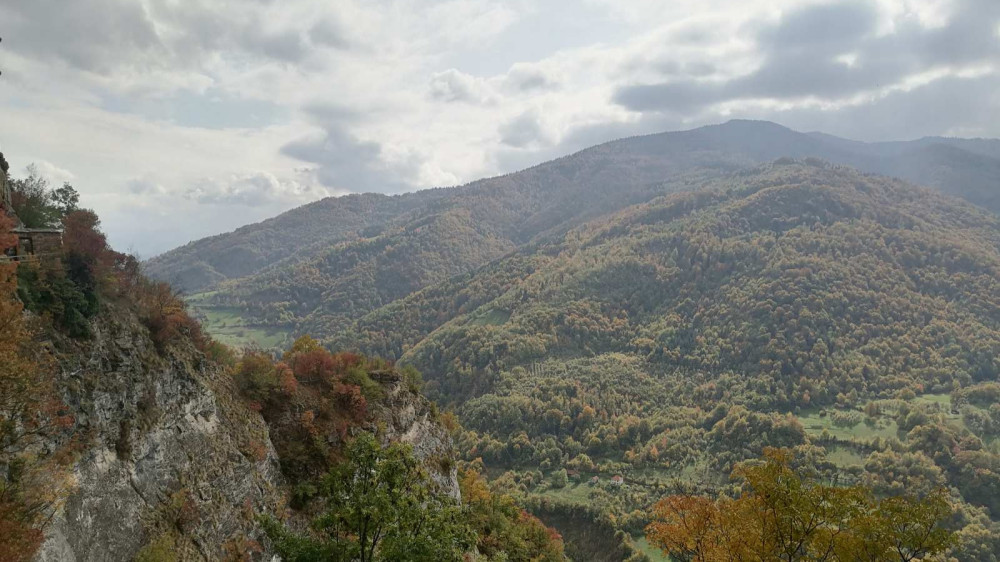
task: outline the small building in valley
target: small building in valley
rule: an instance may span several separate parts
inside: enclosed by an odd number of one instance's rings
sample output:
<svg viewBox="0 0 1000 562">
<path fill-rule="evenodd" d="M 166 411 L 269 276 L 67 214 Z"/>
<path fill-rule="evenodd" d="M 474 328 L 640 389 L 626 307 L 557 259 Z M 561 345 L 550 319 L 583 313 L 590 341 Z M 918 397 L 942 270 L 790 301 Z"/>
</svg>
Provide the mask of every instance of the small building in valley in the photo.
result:
<svg viewBox="0 0 1000 562">
<path fill-rule="evenodd" d="M 622 486 L 624 482 L 623 476 L 621 475 L 614 475 L 611 479 L 611 485 L 614 486 Z"/>
</svg>

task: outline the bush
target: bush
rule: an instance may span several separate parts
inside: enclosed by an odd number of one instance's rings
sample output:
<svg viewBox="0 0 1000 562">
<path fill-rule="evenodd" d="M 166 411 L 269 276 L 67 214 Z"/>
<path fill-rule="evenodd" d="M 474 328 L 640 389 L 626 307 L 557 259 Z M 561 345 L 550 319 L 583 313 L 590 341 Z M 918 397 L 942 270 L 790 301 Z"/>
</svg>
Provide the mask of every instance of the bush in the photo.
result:
<svg viewBox="0 0 1000 562">
<path fill-rule="evenodd" d="M 41 316 L 51 317 L 54 323 L 73 337 L 86 337 L 90 335 L 89 319 L 96 315 L 99 309 L 96 292 L 85 290 L 70 278 L 58 271 L 42 272 L 36 264 L 23 263 L 18 265 L 18 297 L 27 309 Z"/>
<path fill-rule="evenodd" d="M 562 488 L 566 486 L 568 482 L 568 475 L 566 469 L 559 469 L 552 473 L 551 480 L 551 484 L 553 488 Z"/>
</svg>

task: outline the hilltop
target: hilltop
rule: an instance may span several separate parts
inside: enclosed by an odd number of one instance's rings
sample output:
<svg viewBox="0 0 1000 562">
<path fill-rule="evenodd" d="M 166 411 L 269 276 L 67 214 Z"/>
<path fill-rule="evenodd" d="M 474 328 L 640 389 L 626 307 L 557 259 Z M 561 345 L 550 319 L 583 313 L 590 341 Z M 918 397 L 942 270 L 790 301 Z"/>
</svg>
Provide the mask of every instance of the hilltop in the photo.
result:
<svg viewBox="0 0 1000 562">
<path fill-rule="evenodd" d="M 169 281 L 192 296 L 192 303 L 213 328 L 234 336 L 231 343 L 282 341 L 290 333 L 330 334 L 339 325 L 450 277 L 472 271 L 523 246 L 556 237 L 585 222 L 669 193 L 696 190 L 714 179 L 782 157 L 815 157 L 867 171 L 900 177 L 970 201 L 995 212 L 1000 211 L 1000 163 L 996 141 L 932 138 L 909 142 L 861 143 L 817 133 L 799 133 L 769 122 L 732 121 L 725 124 L 613 141 L 515 173 L 481 180 L 460 187 L 422 191 L 399 196 L 366 195 L 327 199 L 286 213 L 268 221 L 186 245 L 149 261 L 145 266 L 151 276 Z"/>
</svg>

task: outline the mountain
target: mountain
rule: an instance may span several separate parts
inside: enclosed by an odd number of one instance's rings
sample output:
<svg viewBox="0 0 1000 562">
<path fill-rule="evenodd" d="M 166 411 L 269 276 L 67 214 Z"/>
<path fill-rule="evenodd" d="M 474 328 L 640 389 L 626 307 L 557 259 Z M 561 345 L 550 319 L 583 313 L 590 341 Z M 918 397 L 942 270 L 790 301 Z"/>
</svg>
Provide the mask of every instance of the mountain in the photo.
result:
<svg viewBox="0 0 1000 562">
<path fill-rule="evenodd" d="M 443 396 L 453 401 L 484 376 L 543 361 L 562 362 L 607 354 L 630 354 L 662 375 L 665 370 L 712 378 L 732 375 L 761 376 L 789 383 L 778 392 L 753 397 L 756 406 L 792 409 L 806 389 L 812 402 L 829 403 L 839 392 L 877 393 L 911 383 L 951 390 L 951 382 L 994 380 L 1000 367 L 985 351 L 1000 344 L 1000 217 L 907 183 L 813 161 L 806 163 L 787 160 L 730 176 L 695 191 L 664 196 L 574 228 L 561 239 L 528 246 L 475 272 L 420 291 L 345 325 L 333 339 L 336 347 L 355 348 L 408 362 L 447 381 L 439 386 Z M 882 346 L 922 349 L 923 353 L 897 365 L 882 362 Z M 944 342 L 957 348 L 944 354 Z"/>
<path fill-rule="evenodd" d="M 433 197 L 433 193 L 422 193 L 420 197 L 410 194 L 391 197 L 377 194 L 365 194 L 323 199 L 262 222 L 242 227 L 231 233 L 197 240 L 151 260 L 146 264 L 150 274 L 171 283 L 177 288 L 189 291 L 206 287 L 226 279 L 254 274 L 271 265 L 294 262 L 297 256 L 308 253 L 315 244 L 327 245 L 354 238 L 412 210 L 419 203 Z"/>
<path fill-rule="evenodd" d="M 481 180 L 457 188 L 429 190 L 401 196 L 366 195 L 324 200 L 227 234 L 192 243 L 147 262 L 147 272 L 196 295 L 191 302 L 214 331 L 234 344 L 254 340 L 276 345 L 290 332 L 329 335 L 342 325 L 423 288 L 472 271 L 523 246 L 555 237 L 589 220 L 672 192 L 698 189 L 708 181 L 782 157 L 816 157 L 869 171 L 908 179 L 966 199 L 994 211 L 1000 211 L 1000 168 L 995 141 L 934 138 L 902 143 L 861 143 L 815 133 L 803 134 L 769 122 L 734 121 L 687 131 L 628 138 L 608 143 L 513 174 Z"/>
<path fill-rule="evenodd" d="M 507 257 L 407 296 L 342 326 L 327 342 L 330 347 L 382 354 L 425 372 L 427 394 L 454 411 L 466 429 L 457 441 L 466 458 L 515 474 L 541 473 L 520 486 L 552 525 L 587 510 L 611 515 L 616 529 L 638 537 L 647 522 L 641 514 L 667 489 L 726 490 L 728 470 L 769 447 L 788 447 L 801 459 L 799 467 L 839 482 L 862 483 L 880 494 L 925 493 L 947 485 L 962 516 L 960 560 L 979 560 L 976 544 L 1000 545 L 1000 529 L 989 520 L 1000 512 L 1000 462 L 995 401 L 1000 391 L 1000 217 L 972 205 L 911 184 L 817 161 L 785 159 L 708 182 L 697 191 L 667 194 L 575 227 L 560 237 L 526 245 Z M 599 478 L 598 484 L 559 487 L 558 471 L 564 469 Z M 624 473 L 629 488 L 622 493 L 600 481 Z"/>
</svg>

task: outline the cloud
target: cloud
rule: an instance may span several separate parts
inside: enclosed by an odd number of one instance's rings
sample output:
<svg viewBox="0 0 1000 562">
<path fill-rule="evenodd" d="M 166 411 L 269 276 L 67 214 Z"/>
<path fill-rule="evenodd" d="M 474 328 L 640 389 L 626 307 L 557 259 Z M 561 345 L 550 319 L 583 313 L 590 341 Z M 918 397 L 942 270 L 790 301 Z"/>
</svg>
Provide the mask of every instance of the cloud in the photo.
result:
<svg viewBox="0 0 1000 562">
<path fill-rule="evenodd" d="M 92 72 L 107 73 L 120 64 L 134 62 L 153 54 L 166 54 L 152 19 L 142 3 L 110 0 L 92 0 L 88 2 L 63 2 L 59 0 L 32 0 L 28 2 L 15 2 L 0 6 L 0 20 L 5 22 L 3 46 L 7 49 L 44 59 L 57 60 L 74 67 Z"/>
<path fill-rule="evenodd" d="M 52 186 L 60 186 L 64 183 L 72 183 L 76 176 L 71 172 L 56 165 L 46 160 L 39 159 L 30 164 L 27 168 L 33 168 L 36 174 L 45 180 Z"/>
<path fill-rule="evenodd" d="M 504 86 L 519 92 L 531 92 L 541 90 L 549 90 L 559 86 L 559 79 L 539 66 L 523 63 L 517 63 L 511 67 L 504 78 Z"/>
<path fill-rule="evenodd" d="M 165 195 L 167 191 L 165 187 L 150 177 L 140 177 L 128 180 L 125 185 L 126 190 L 130 193 L 136 195 Z"/>
<path fill-rule="evenodd" d="M 237 205 L 254 207 L 277 201 L 292 200 L 310 200 L 329 195 L 326 190 L 292 180 L 279 178 L 267 171 L 245 174 L 237 174 L 225 179 L 206 178 L 200 181 L 185 194 L 186 198 L 205 204 L 222 205 Z"/>
<path fill-rule="evenodd" d="M 495 101 L 496 97 L 485 80 L 473 76 L 452 68 L 433 75 L 430 82 L 430 97 L 435 100 L 446 102 L 463 102 L 477 104 L 487 104 Z"/>
<path fill-rule="evenodd" d="M 359 115 L 341 107 L 330 105 L 315 105 L 307 111 L 322 129 L 322 133 L 306 136 L 286 144 L 281 149 L 282 154 L 317 166 L 312 171 L 320 184 L 340 191 L 393 193 L 407 189 L 418 172 L 420 163 L 411 159 L 391 159 L 381 143 L 358 139 L 349 130 L 350 123 L 357 121 Z"/>
<path fill-rule="evenodd" d="M 659 83 L 635 84 L 619 88 L 614 95 L 615 102 L 633 111 L 696 112 L 708 107 L 733 100 L 788 100 L 814 98 L 834 102 L 846 100 L 857 95 L 899 85 L 912 77 L 936 68 L 957 72 L 970 65 L 994 63 L 1000 55 L 1000 43 L 994 30 L 1000 19 L 1000 4 L 979 0 L 959 0 L 951 17 L 942 27 L 927 27 L 908 13 L 884 21 L 873 2 L 850 1 L 815 5 L 788 10 L 777 22 L 748 25 L 761 58 L 759 66 L 747 74 L 720 79 L 681 78 Z M 889 23 L 892 31 L 881 33 L 880 28 Z"/>
<path fill-rule="evenodd" d="M 551 142 L 551 138 L 543 126 L 541 112 L 536 109 L 531 109 L 508 121 L 499 127 L 500 140 L 505 145 L 517 148 L 525 148 L 542 146 Z"/>
<path fill-rule="evenodd" d="M 346 25 L 337 18 L 329 16 L 315 23 L 309 30 L 309 38 L 313 44 L 327 46 L 339 49 L 348 49 L 352 47 L 353 43 Z"/>
<path fill-rule="evenodd" d="M 1000 2 L 993 0 L 615 0 L 528 2 L 524 0 L 341 0 L 323 3 L 309 0 L 0 0 L 2 76 L 3 148 L 16 170 L 35 159 L 71 171 L 84 203 L 100 212 L 113 243 L 135 244 L 143 253 L 272 215 L 311 199 L 351 191 L 397 192 L 460 183 L 521 168 L 618 137 L 694 127 L 738 117 L 772 119 L 801 130 L 816 129 L 865 140 L 957 133 L 1000 137 Z"/>
</svg>

